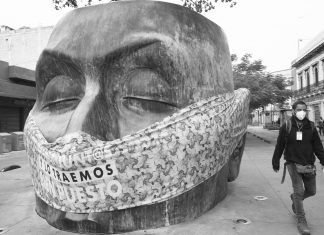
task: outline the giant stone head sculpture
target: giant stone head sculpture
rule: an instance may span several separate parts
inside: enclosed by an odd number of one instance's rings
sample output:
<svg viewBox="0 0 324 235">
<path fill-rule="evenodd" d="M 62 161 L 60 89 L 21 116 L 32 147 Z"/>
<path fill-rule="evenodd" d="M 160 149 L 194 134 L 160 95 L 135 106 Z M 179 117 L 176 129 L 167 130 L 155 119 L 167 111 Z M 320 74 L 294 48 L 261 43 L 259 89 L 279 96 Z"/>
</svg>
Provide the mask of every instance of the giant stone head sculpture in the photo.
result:
<svg viewBox="0 0 324 235">
<path fill-rule="evenodd" d="M 248 94 L 245 90 L 234 91 L 230 56 L 226 38 L 221 28 L 204 17 L 186 8 L 168 3 L 148 1 L 124 1 L 77 9 L 65 16 L 55 27 L 46 47 L 39 58 L 36 70 L 37 100 L 25 127 L 27 150 L 33 171 L 37 203 L 37 213 L 58 229 L 80 232 L 99 232 L 110 233 L 164 226 L 195 218 L 212 207 L 227 194 L 227 182 L 237 178 L 244 145 L 248 98 Z"/>
</svg>

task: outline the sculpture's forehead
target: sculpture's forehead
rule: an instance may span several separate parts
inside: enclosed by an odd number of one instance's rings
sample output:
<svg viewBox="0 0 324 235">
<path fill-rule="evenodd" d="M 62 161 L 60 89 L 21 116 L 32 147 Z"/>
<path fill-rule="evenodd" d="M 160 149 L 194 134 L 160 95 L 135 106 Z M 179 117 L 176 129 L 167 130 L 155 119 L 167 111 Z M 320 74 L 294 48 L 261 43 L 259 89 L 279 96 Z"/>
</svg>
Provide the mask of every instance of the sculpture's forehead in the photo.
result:
<svg viewBox="0 0 324 235">
<path fill-rule="evenodd" d="M 204 17 L 190 10 L 180 6 L 163 2 L 145 1 L 134 1 L 130 2 L 118 2 L 77 9 L 71 12 L 58 23 L 54 29 L 48 44 L 47 49 L 61 51 L 77 58 L 85 57 L 90 58 L 105 55 L 116 50 L 120 49 L 139 42 L 156 40 L 161 41 L 165 44 L 172 43 L 172 45 L 182 45 L 187 48 L 196 47 L 194 49 L 207 43 L 213 46 L 221 47 L 226 41 L 221 29 L 215 24 Z"/>
</svg>

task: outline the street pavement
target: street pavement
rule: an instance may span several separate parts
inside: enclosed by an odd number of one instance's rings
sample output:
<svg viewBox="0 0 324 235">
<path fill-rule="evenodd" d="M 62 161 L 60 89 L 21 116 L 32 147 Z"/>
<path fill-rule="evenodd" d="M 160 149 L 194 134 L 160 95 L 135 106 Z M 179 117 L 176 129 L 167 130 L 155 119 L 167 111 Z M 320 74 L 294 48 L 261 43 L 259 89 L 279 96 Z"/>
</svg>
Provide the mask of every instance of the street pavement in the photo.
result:
<svg viewBox="0 0 324 235">
<path fill-rule="evenodd" d="M 164 234 L 173 235 L 244 235 L 294 235 L 298 234 L 289 196 L 292 191 L 290 177 L 286 177 L 284 184 L 280 184 L 282 169 L 277 173 L 273 172 L 271 162 L 276 136 L 276 132 L 257 127 L 249 127 L 246 145 L 239 178 L 235 181 L 229 184 L 228 196 L 214 208 L 193 221 L 162 228 L 126 233 L 128 235 L 150 235 L 155 234 L 160 235 Z M 28 164 L 26 155 L 23 151 L 0 155 L 0 168 L 12 164 L 19 164 L 21 168 L 4 173 L 0 172 L 0 234 L 12 235 L 21 234 L 41 235 L 46 234 L 50 235 L 59 234 L 74 234 L 67 232 L 63 232 L 50 226 L 42 219 L 37 216 L 34 210 L 35 204 Z M 320 169 L 319 163 L 317 162 L 318 167 L 317 178 L 317 195 L 305 201 L 305 209 L 309 225 L 313 235 L 324 235 L 324 176 Z M 254 196 L 265 196 L 267 200 L 256 200 Z M 248 224 L 237 223 L 237 219 L 245 219 Z M 262 138 L 267 138 L 265 142 Z M 1 233 L 2 228 L 5 233 Z"/>
</svg>

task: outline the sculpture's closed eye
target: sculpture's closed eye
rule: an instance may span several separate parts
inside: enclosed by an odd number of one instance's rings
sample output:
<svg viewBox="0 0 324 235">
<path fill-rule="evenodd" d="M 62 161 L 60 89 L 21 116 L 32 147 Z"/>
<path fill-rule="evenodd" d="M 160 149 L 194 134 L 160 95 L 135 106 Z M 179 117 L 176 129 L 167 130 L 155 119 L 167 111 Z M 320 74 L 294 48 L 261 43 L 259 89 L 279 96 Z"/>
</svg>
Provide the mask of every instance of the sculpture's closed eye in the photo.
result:
<svg viewBox="0 0 324 235">
<path fill-rule="evenodd" d="M 142 114 L 146 112 L 159 113 L 163 113 L 165 114 L 170 113 L 170 114 L 178 110 L 179 109 L 172 104 L 160 101 L 135 97 L 124 97 L 122 103 L 126 108 L 139 114 Z"/>
<path fill-rule="evenodd" d="M 161 113 L 165 114 L 169 114 L 173 113 L 178 110 L 174 93 L 171 86 L 155 71 L 151 69 L 145 68 L 137 68 L 129 73 L 128 78 L 124 85 L 125 94 L 122 100 L 122 105 L 131 111 L 137 112 L 135 113 L 140 114 L 149 112 L 158 114 Z"/>
<path fill-rule="evenodd" d="M 56 112 L 60 112 L 60 113 L 69 111 L 75 109 L 77 105 L 78 105 L 84 94 L 84 89 L 82 84 L 75 80 L 69 77 L 65 76 L 57 76 L 51 80 L 47 85 L 44 92 L 42 99 L 42 103 L 41 110 L 43 111 Z"/>
</svg>

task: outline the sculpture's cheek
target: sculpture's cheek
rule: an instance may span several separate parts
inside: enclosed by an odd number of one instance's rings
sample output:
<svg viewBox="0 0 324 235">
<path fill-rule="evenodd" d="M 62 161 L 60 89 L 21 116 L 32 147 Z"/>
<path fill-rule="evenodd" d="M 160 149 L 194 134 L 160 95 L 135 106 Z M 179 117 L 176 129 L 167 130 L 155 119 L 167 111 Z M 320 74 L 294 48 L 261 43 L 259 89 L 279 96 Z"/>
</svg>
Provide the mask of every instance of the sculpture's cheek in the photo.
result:
<svg viewBox="0 0 324 235">
<path fill-rule="evenodd" d="M 233 181 L 238 177 L 240 168 L 241 159 L 233 160 L 230 159 L 229 164 L 229 169 L 228 182 L 232 182 Z"/>
<path fill-rule="evenodd" d="M 238 176 L 239 175 L 240 167 L 244 149 L 246 137 L 246 133 L 242 138 L 238 145 L 230 157 L 228 165 L 229 165 L 229 170 L 228 181 L 231 182 L 235 180 Z"/>
<path fill-rule="evenodd" d="M 36 112 L 32 112 L 33 117 L 35 121 L 39 127 L 43 135 L 48 142 L 53 142 L 59 137 L 63 136 L 65 133 L 69 123 L 69 121 L 74 111 L 70 111 L 62 114 L 56 115 L 49 112 L 40 112 L 34 111 Z"/>
</svg>

